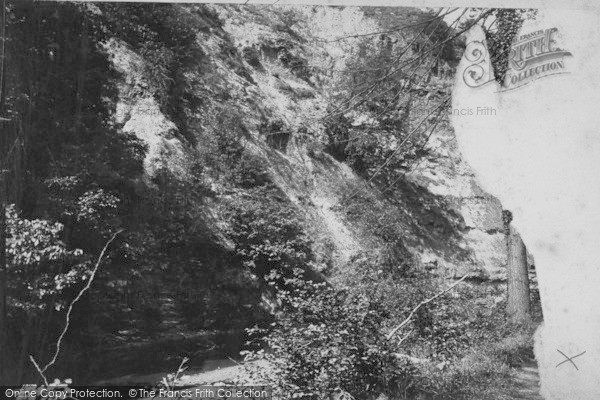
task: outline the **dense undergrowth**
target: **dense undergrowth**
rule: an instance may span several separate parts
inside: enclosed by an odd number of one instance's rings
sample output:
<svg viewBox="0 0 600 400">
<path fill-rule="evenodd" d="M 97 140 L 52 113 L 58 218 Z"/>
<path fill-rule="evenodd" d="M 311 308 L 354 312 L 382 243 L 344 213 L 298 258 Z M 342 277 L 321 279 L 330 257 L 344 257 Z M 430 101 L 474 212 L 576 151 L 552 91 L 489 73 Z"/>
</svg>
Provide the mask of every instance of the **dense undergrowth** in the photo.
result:
<svg viewBox="0 0 600 400">
<path fill-rule="evenodd" d="M 116 355 L 120 365 L 147 368 L 161 359 L 122 360 L 123 340 L 150 345 L 153 340 L 164 345 L 164 298 L 174 297 L 176 310 L 187 318 L 188 328 L 217 333 L 229 329 L 239 330 L 267 316 L 260 306 L 260 290 L 254 279 L 241 267 L 237 254 L 218 238 L 204 204 L 214 196 L 207 179 L 207 169 L 225 171 L 235 186 L 254 186 L 264 169 L 253 170 L 254 162 L 239 144 L 225 143 L 227 134 L 239 141 L 235 131 L 222 133 L 213 156 L 198 159 L 183 178 L 164 168 L 145 182 L 143 162 L 148 150 L 145 142 L 123 131 L 114 121 L 118 75 L 100 43 L 116 36 L 156 63 L 147 63 L 151 71 L 144 71 L 165 113 L 177 121 L 182 141 L 193 147 L 195 136 L 188 133 L 179 98 L 184 82 L 181 74 L 189 63 L 201 64 L 203 59 L 195 42 L 195 34 L 211 22 L 211 14 L 202 6 L 198 12 L 208 13 L 205 18 L 193 18 L 179 7 L 159 5 L 124 5 L 128 12 L 111 3 L 97 6 L 79 4 L 41 5 L 24 2 L 9 6 L 9 83 L 6 98 L 6 112 L 13 117 L 15 135 L 21 138 L 18 163 L 20 174 L 12 179 L 11 201 L 16 202 L 16 212 L 26 223 L 8 239 L 14 255 L 9 261 L 9 302 L 8 327 L 11 352 L 6 358 L 19 367 L 10 370 L 4 379 L 11 382 L 34 379 L 36 375 L 27 357 L 32 353 L 41 364 L 52 356 L 53 345 L 64 322 L 64 307 L 88 278 L 93 259 L 113 232 L 123 230 L 111 247 L 88 296 L 83 297 L 72 320 L 65 350 L 59 356 L 57 370 L 76 379 L 87 379 L 107 373 L 103 357 Z M 18 294 L 26 282 L 36 302 L 19 300 Z M 185 348 L 174 344 L 174 353 L 197 351 L 198 344 L 188 343 Z M 84 369 L 87 354 L 97 354 L 98 362 Z M 200 345 L 215 349 L 214 340 L 205 345 Z M 78 257 L 64 257 L 59 250 Z M 24 259 L 19 254 L 34 254 Z M 199 101 L 189 96 L 190 103 Z"/>
<path fill-rule="evenodd" d="M 268 326 L 250 329 L 252 350 L 244 353 L 247 361 L 266 360 L 270 367 L 249 365 L 247 376 L 241 381 L 272 385 L 281 398 L 323 399 L 335 393 L 345 393 L 360 399 L 377 398 L 383 394 L 392 399 L 509 399 L 512 369 L 533 358 L 533 333 L 536 323 L 517 326 L 507 323 L 502 287 L 468 282 L 418 310 L 410 324 L 391 338 L 386 335 L 398 322 L 403 320 L 417 304 L 439 292 L 443 286 L 441 282 L 422 272 L 404 272 L 364 258 L 356 261 L 344 286 L 333 288 L 327 284 L 308 281 L 299 274 L 282 280 L 286 283 L 281 288 L 281 276 L 273 272 L 270 277 L 273 286 L 279 286 L 276 295 L 279 308 L 275 321 Z"/>
</svg>

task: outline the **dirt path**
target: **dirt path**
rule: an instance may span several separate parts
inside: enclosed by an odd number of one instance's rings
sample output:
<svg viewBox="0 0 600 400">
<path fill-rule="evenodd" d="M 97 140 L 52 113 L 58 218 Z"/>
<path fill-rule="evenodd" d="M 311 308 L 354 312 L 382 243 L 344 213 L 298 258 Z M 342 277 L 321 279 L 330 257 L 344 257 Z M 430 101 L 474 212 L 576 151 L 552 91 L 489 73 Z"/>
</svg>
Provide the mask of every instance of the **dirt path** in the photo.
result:
<svg viewBox="0 0 600 400">
<path fill-rule="evenodd" d="M 517 400 L 544 400 L 539 393 L 539 377 L 537 365 L 534 360 L 524 363 L 522 366 L 517 372 L 513 381 L 514 385 L 510 392 L 511 397 Z"/>
</svg>

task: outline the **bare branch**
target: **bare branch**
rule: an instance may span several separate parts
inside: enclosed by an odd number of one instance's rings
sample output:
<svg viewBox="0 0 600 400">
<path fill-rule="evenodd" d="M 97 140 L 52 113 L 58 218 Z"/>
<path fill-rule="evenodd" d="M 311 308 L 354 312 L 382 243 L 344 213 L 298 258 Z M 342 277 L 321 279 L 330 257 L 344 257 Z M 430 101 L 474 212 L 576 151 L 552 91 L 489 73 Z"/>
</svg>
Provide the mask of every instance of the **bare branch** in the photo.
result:
<svg viewBox="0 0 600 400">
<path fill-rule="evenodd" d="M 412 318 L 419 308 L 431 302 L 449 291 L 465 280 L 468 276 L 467 274 L 460 279 L 441 292 L 428 299 L 425 300 L 418 304 L 411 312 L 408 317 L 392 330 L 386 337 L 389 340 L 404 326 L 411 322 Z"/>
<path fill-rule="evenodd" d="M 413 24 L 402 26 L 398 26 L 394 28 L 387 30 L 375 32 L 371 32 L 363 34 L 357 34 L 344 36 L 340 37 L 330 40 L 324 41 L 329 43 L 336 42 L 351 38 L 358 38 L 367 36 L 371 36 L 390 33 L 400 32 L 406 29 L 417 27 L 426 24 L 428 25 L 432 22 L 438 20 L 443 20 L 443 18 L 451 13 L 456 11 L 459 8 L 454 8 L 441 15 L 441 8 L 438 12 L 433 18 Z"/>
<path fill-rule="evenodd" d="M 74 306 L 89 289 L 93 282 L 102 260 L 109 246 L 114 240 L 123 230 L 121 229 L 114 233 L 106 243 L 101 252 L 93 269 L 88 281 L 69 306 L 66 315 L 65 325 L 56 343 L 55 352 L 51 360 L 41 369 L 31 354 L 30 359 L 44 380 L 47 386 L 47 381 L 43 373 L 56 362 L 61 348 L 61 343 L 69 328 L 71 315 Z"/>
<path fill-rule="evenodd" d="M 29 356 L 29 357 L 32 363 L 42 378 L 46 387 L 50 386 L 49 385 L 48 381 L 44 373 L 41 369 L 36 361 L 32 355 Z"/>
<path fill-rule="evenodd" d="M 445 100 L 441 102 L 438 106 L 431 110 L 419 123 L 416 127 L 411 130 L 408 134 L 398 145 L 394 150 L 386 159 L 375 171 L 369 179 L 365 183 L 367 185 L 372 182 L 375 177 L 391 162 L 393 157 L 397 154 L 404 144 L 410 139 L 435 111 L 442 109 L 451 99 L 449 95 Z M 360 192 L 362 188 L 359 188 L 349 196 L 348 195 L 348 199 L 352 199 Z"/>
<path fill-rule="evenodd" d="M 399 346 L 401 344 L 415 331 L 411 329 L 398 343 L 397 345 Z"/>
</svg>

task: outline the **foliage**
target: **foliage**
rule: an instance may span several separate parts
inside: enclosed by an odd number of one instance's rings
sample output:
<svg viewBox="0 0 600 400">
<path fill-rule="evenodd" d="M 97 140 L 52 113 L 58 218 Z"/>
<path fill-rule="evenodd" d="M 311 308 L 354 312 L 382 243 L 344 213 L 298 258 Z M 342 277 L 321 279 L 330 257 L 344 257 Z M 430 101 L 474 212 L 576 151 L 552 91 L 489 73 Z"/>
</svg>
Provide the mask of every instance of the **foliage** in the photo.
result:
<svg viewBox="0 0 600 400">
<path fill-rule="evenodd" d="M 348 291 L 339 291 L 323 283 L 316 283 L 302 279 L 302 271 L 297 270 L 292 278 L 284 278 L 286 289 L 277 289 L 277 299 L 281 307 L 276 320 L 267 330 L 268 334 L 263 339 L 266 345 L 266 349 L 246 353 L 246 360 L 263 359 L 269 361 L 269 368 L 252 370 L 252 377 L 275 387 L 277 398 L 324 399 L 339 391 L 347 392 L 356 398 L 369 399 L 389 390 L 403 390 L 410 386 L 413 368 L 410 364 L 398 362 L 393 355 L 387 342 L 381 333 L 382 318 L 377 309 L 377 305 Z M 274 287 L 282 277 L 275 272 L 269 276 Z M 263 330 L 256 328 L 249 331 L 253 334 L 261 334 Z"/>
<path fill-rule="evenodd" d="M 505 333 L 505 337 L 500 340 L 487 339 L 479 342 L 463 353 L 463 357 L 452 363 L 445 364 L 442 368 L 432 365 L 421 365 L 419 374 L 422 378 L 420 382 L 420 390 L 425 394 L 424 398 L 439 400 L 451 398 L 464 399 L 488 399 L 509 400 L 515 398 L 509 389 L 515 384 L 510 381 L 513 375 L 512 367 L 519 367 L 523 361 L 532 360 L 532 327 L 524 327 L 510 333 Z"/>
<path fill-rule="evenodd" d="M 295 269 L 300 268 L 305 269 L 312 261 L 311 243 L 304 230 L 300 217 L 285 199 L 283 194 L 270 185 L 250 189 L 250 198 L 236 200 L 230 205 L 231 225 L 229 234 L 236 244 L 236 251 L 243 261 L 243 264 L 252 270 L 259 277 L 267 276 L 273 270 L 289 274 Z"/>
<path fill-rule="evenodd" d="M 154 95 L 161 107 L 168 106 L 169 96 L 169 92 L 175 83 L 171 70 L 175 70 L 176 60 L 176 56 L 173 50 L 164 46 L 160 46 L 155 43 L 145 43 L 141 45 L 139 52 L 141 56 L 146 60 L 153 60 L 145 63 L 145 74 L 151 87 L 154 88 Z"/>
<path fill-rule="evenodd" d="M 157 233 L 160 229 L 160 251 L 171 257 L 185 256 L 188 254 L 181 254 L 182 249 L 191 250 L 199 241 L 206 240 L 206 236 L 210 231 L 205 225 L 204 209 L 201 200 L 212 193 L 203 179 L 203 175 L 197 176 L 192 174 L 185 180 L 174 176 L 172 172 L 163 169 L 156 172 L 152 180 L 158 187 L 148 189 L 150 193 L 148 206 L 155 210 L 150 215 L 149 222 Z"/>
<path fill-rule="evenodd" d="M 178 380 L 181 374 L 187 370 L 188 368 L 187 364 L 189 360 L 187 357 L 184 357 L 181 362 L 177 370 L 175 373 L 171 373 L 161 379 L 160 386 L 168 391 L 174 390 Z"/>
<path fill-rule="evenodd" d="M 288 49 L 288 47 L 281 47 L 281 48 L 278 54 L 278 60 L 295 75 L 300 78 L 308 82 L 312 75 L 309 65 L 307 60 L 300 55 L 295 51 Z"/>
<path fill-rule="evenodd" d="M 451 398 L 458 399 L 482 399 L 509 400 L 513 398 L 503 394 L 510 379 L 510 371 L 508 366 L 490 356 L 482 349 L 478 348 L 470 351 L 466 357 L 458 362 L 441 369 L 433 365 L 423 366 L 419 374 L 423 377 L 421 390 L 424 395 L 420 398 L 439 400 L 443 400 Z"/>
<path fill-rule="evenodd" d="M 463 283 L 447 294 L 420 308 L 410 325 L 404 328 L 389 344 L 394 351 L 422 360 L 411 373 L 416 393 L 411 398 L 444 399 L 450 398 L 473 399 L 486 398 L 509 399 L 510 395 L 505 395 L 510 378 L 510 368 L 519 366 L 523 361 L 532 358 L 532 340 L 533 326 L 513 327 L 506 322 L 503 289 L 492 284 L 482 284 Z M 388 332 L 408 315 L 411 310 L 423 300 L 442 290 L 447 284 L 424 271 L 412 268 L 403 270 L 392 264 L 385 264 L 385 253 L 376 259 L 370 254 L 352 260 L 342 284 L 355 294 L 377 306 L 378 315 L 382 318 L 380 331 Z"/>
<path fill-rule="evenodd" d="M 280 32 L 275 38 L 265 40 L 260 47 L 268 50 L 272 57 L 277 59 L 281 65 L 289 70 L 295 76 L 309 83 L 313 74 L 308 62 L 306 54 L 306 49 L 302 43 L 304 39 L 294 31 L 292 27 L 300 16 L 291 9 L 287 13 L 272 15 L 272 19 L 264 23 L 271 24 L 281 18 L 281 22 L 277 23 L 273 26 L 274 30 Z M 263 19 L 263 16 L 257 19 Z"/>
<path fill-rule="evenodd" d="M 347 271 L 341 283 L 346 287 L 350 288 L 357 295 L 371 300 L 373 304 L 378 304 L 380 315 L 386 319 L 382 322 L 382 327 L 387 331 L 391 330 L 397 321 L 403 320 L 413 308 L 430 294 L 436 290 L 437 286 L 431 276 L 410 268 L 414 265 L 407 259 L 400 261 L 396 254 L 390 254 L 383 249 L 377 255 L 371 254 L 361 254 L 354 257 L 347 267 Z M 430 323 L 431 319 L 430 308 L 423 307 L 419 313 L 415 316 L 414 325 L 419 328 Z"/>
<path fill-rule="evenodd" d="M 452 66 L 458 62 L 457 42 L 454 30 L 432 12 L 393 11 L 373 9 L 365 13 L 381 15 L 382 33 L 377 35 L 368 35 L 358 40 L 356 53 L 348 62 L 342 78 L 334 93 L 336 107 L 330 107 L 325 123 L 326 137 L 326 150 L 336 158 L 349 164 L 356 172 L 366 177 L 377 177 L 377 181 L 383 186 L 396 180 L 410 168 L 414 162 L 427 154 L 423 149 L 431 132 L 443 118 L 439 110 L 444 92 L 439 90 L 437 81 L 431 79 L 440 63 L 448 61 Z"/>
<path fill-rule="evenodd" d="M 513 42 L 525 20 L 535 18 L 537 11 L 530 9 L 492 9 L 492 14 L 495 18 L 494 27 L 486 30 L 486 38 L 490 55 L 490 60 L 493 67 L 495 79 L 502 85 L 506 74 L 509 68 L 509 60 L 511 56 L 511 47 Z"/>
<path fill-rule="evenodd" d="M 414 143 L 404 144 L 402 149 L 397 149 L 403 141 L 407 131 L 398 128 L 405 123 L 397 119 L 392 122 L 393 116 L 379 122 L 379 127 L 375 128 L 367 126 L 359 127 L 352 127 L 348 117 L 340 115 L 326 119 L 325 126 L 326 141 L 324 150 L 339 161 L 344 161 L 349 165 L 359 174 L 365 177 L 371 177 L 376 171 L 380 178 L 392 181 L 396 178 L 397 173 L 406 171 L 410 162 L 414 157 Z M 381 129 L 387 122 L 391 126 Z M 380 169 L 384 162 L 384 168 Z"/>
<path fill-rule="evenodd" d="M 439 17 L 436 12 L 431 11 L 418 14 L 416 25 L 421 29 L 421 43 L 424 44 L 420 47 L 424 51 L 431 51 L 435 57 L 442 61 L 446 61 L 451 66 L 457 66 L 461 56 L 460 48 L 460 44 L 458 40 L 450 40 L 454 33 L 454 29 L 448 25 L 444 19 Z"/>
<path fill-rule="evenodd" d="M 65 299 L 58 296 L 66 289 L 83 281 L 89 277 L 89 264 L 80 249 L 69 250 L 60 239 L 60 235 L 63 228 L 61 224 L 38 219 L 32 220 L 20 218 L 15 210 L 14 205 L 9 205 L 6 212 L 8 236 L 7 244 L 8 268 L 10 287 L 9 298 L 12 306 L 26 312 L 35 314 L 48 308 L 57 310 L 63 308 Z"/>
</svg>

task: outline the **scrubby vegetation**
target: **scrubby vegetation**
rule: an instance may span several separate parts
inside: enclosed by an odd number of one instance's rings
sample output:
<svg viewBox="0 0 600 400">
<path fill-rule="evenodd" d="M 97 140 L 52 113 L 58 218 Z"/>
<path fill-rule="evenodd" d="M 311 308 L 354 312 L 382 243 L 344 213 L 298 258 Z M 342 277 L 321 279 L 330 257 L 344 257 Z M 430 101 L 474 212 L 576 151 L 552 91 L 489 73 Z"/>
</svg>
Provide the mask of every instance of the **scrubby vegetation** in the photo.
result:
<svg viewBox="0 0 600 400">
<path fill-rule="evenodd" d="M 275 271 L 268 278 L 275 288 L 279 308 L 275 321 L 268 326 L 250 329 L 252 351 L 245 352 L 247 361 L 268 360 L 269 366 L 249 366 L 250 382 L 272 385 L 281 398 L 323 399 L 336 393 L 347 393 L 354 398 L 373 399 L 383 394 L 392 399 L 496 399 L 511 399 L 508 389 L 511 369 L 532 358 L 532 337 L 534 325 L 516 327 L 507 323 L 501 286 L 467 283 L 417 311 L 411 324 L 392 338 L 385 337 L 387 333 L 424 299 L 441 290 L 440 282 L 428 275 L 414 271 L 408 272 L 363 258 L 356 260 L 344 286 L 336 289 L 325 283 L 316 283 L 305 278 L 299 270 L 293 277 L 283 278 Z"/>
<path fill-rule="evenodd" d="M 414 379 L 414 366 L 396 359 L 382 331 L 382 309 L 373 299 L 358 296 L 356 292 L 335 289 L 324 283 L 315 283 L 302 279 L 301 273 L 297 272 L 294 277 L 283 279 L 284 287 L 277 290 L 277 299 L 280 305 L 276 321 L 268 328 L 266 337 L 262 329 L 252 329 L 251 333 L 265 338 L 263 349 L 247 354 L 247 360 L 264 359 L 269 361 L 270 368 L 252 370 L 251 378 L 272 385 L 280 398 L 323 399 L 336 392 L 347 392 L 356 397 L 371 398 L 384 391 L 395 393 L 402 389 Z M 268 276 L 274 284 L 282 278 L 277 272 Z"/>
</svg>

